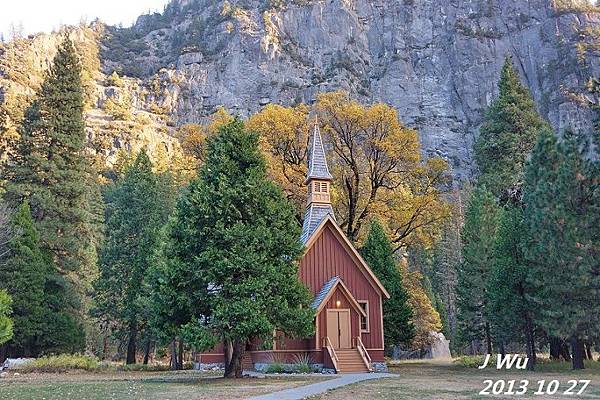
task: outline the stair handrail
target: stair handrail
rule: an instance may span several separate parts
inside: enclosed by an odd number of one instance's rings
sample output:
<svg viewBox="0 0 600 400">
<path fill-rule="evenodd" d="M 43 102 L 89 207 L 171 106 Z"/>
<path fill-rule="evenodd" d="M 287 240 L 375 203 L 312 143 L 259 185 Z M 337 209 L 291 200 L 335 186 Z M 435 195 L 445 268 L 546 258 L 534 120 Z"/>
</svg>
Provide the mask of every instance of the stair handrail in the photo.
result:
<svg viewBox="0 0 600 400">
<path fill-rule="evenodd" d="M 362 341 L 360 336 L 358 336 L 356 341 L 358 350 L 364 363 L 370 372 L 372 369 L 371 365 L 372 361 L 371 358 Z"/>
<path fill-rule="evenodd" d="M 323 346 L 326 348 L 331 359 L 335 370 L 338 371 L 338 365 L 339 359 L 331 342 L 328 336 L 323 337 Z"/>
</svg>

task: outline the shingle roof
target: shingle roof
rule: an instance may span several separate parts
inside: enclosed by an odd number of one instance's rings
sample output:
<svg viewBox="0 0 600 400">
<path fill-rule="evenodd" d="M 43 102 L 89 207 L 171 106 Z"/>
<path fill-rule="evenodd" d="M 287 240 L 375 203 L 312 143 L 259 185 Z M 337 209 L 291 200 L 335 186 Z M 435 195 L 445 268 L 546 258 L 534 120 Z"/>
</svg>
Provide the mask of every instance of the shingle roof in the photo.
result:
<svg viewBox="0 0 600 400">
<path fill-rule="evenodd" d="M 315 125 L 309 148 L 309 161 L 307 179 L 305 180 L 315 179 L 332 180 L 333 178 L 329 171 L 319 127 L 316 123 Z"/>
<path fill-rule="evenodd" d="M 317 294 L 311 306 L 314 310 L 318 310 L 321 304 L 327 296 L 328 294 L 340 279 L 337 275 L 325 283 L 321 290 Z"/>
<path fill-rule="evenodd" d="M 302 230 L 301 241 L 304 245 L 308 242 L 308 240 L 319 226 L 325 217 L 329 214 L 335 220 L 334 212 L 331 204 L 321 203 L 312 203 L 306 210 Z"/>
</svg>

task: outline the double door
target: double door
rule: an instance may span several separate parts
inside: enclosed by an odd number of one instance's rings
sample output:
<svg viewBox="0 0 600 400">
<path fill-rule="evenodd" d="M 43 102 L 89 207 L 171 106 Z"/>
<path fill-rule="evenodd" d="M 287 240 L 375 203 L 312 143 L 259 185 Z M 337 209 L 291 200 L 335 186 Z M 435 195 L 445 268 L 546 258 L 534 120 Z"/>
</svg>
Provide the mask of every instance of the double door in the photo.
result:
<svg viewBox="0 0 600 400">
<path fill-rule="evenodd" d="M 351 348 L 351 331 L 350 310 L 346 309 L 335 310 L 329 309 L 327 311 L 327 335 L 331 342 L 334 349 L 347 349 Z"/>
</svg>

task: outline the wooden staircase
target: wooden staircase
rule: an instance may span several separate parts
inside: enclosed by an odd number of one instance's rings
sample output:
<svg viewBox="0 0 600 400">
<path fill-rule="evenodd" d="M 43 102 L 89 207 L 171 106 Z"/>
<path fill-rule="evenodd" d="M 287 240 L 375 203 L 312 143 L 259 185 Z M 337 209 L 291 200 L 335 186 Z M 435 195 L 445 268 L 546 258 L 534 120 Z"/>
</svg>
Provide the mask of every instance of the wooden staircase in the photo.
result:
<svg viewBox="0 0 600 400">
<path fill-rule="evenodd" d="M 358 349 L 355 348 L 351 349 L 338 349 L 334 351 L 338 357 L 337 364 L 337 373 L 364 373 L 369 372 L 364 360 Z"/>
</svg>

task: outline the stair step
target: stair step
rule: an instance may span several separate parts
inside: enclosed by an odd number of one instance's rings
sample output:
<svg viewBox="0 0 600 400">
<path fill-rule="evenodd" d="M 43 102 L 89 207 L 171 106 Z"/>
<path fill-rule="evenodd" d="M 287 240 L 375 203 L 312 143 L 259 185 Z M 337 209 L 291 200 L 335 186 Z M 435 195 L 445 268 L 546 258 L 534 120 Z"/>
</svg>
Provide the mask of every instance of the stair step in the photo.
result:
<svg viewBox="0 0 600 400">
<path fill-rule="evenodd" d="M 369 372 L 369 370 L 366 366 L 361 355 L 357 349 L 339 349 L 335 351 L 338 359 L 337 364 L 338 368 L 337 369 L 339 373 L 362 373 Z"/>
</svg>

